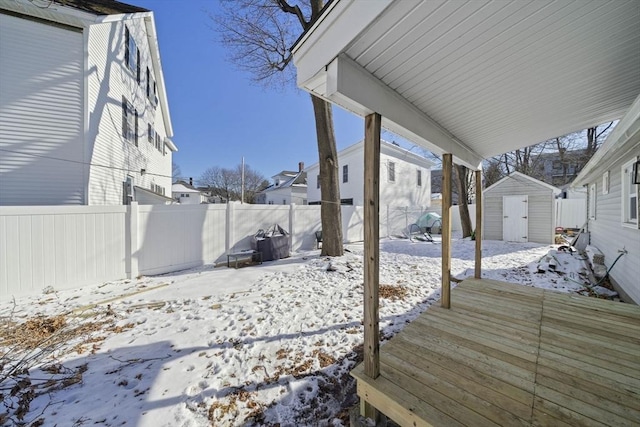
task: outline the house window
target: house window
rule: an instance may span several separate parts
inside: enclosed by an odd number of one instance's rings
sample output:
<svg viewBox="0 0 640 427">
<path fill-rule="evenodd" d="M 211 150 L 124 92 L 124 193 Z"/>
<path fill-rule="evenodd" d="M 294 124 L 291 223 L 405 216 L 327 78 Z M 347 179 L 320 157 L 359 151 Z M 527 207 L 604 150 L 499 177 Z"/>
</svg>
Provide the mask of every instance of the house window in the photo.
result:
<svg viewBox="0 0 640 427">
<path fill-rule="evenodd" d="M 417 186 L 420 187 L 422 186 L 422 171 L 418 169 L 416 172 L 417 172 L 416 178 L 417 180 Z"/>
<path fill-rule="evenodd" d="M 606 171 L 603 175 L 602 194 L 608 194 L 609 192 L 609 171 Z"/>
<path fill-rule="evenodd" d="M 138 84 L 140 84 L 141 78 L 141 69 L 140 52 L 137 48 L 136 50 L 136 79 Z"/>
<path fill-rule="evenodd" d="M 320 176 L 318 173 L 317 178 L 317 189 L 321 188 L 320 187 Z"/>
<path fill-rule="evenodd" d="M 634 159 L 622 167 L 622 203 L 623 207 L 622 220 L 624 224 L 637 226 L 638 222 L 638 184 L 633 184 L 633 165 L 636 160 Z"/>
<path fill-rule="evenodd" d="M 595 183 L 590 185 L 589 192 L 589 218 L 591 219 L 595 219 L 596 217 L 596 185 Z"/>
<path fill-rule="evenodd" d="M 343 168 L 343 183 L 347 183 L 348 181 L 348 165 L 344 165 Z"/>
<path fill-rule="evenodd" d="M 156 143 L 155 142 L 155 137 L 156 133 L 151 124 L 148 124 L 148 142 L 152 144 Z"/>
<path fill-rule="evenodd" d="M 137 137 L 138 125 L 138 113 L 134 109 L 132 104 L 124 97 L 122 99 L 122 134 L 124 139 L 130 142 L 133 142 L 137 147 L 138 143 Z"/>
<path fill-rule="evenodd" d="M 147 66 L 146 71 L 146 94 L 147 98 L 149 98 L 151 93 L 150 71 L 150 70 Z"/>
<path fill-rule="evenodd" d="M 388 181 L 391 182 L 395 182 L 395 163 L 393 162 L 388 162 Z"/>
<path fill-rule="evenodd" d="M 139 120 L 139 116 L 137 111 L 135 111 L 135 120 L 134 137 L 134 141 L 136 148 L 138 145 L 138 137 L 139 131 L 138 133 Z"/>
<path fill-rule="evenodd" d="M 155 148 L 160 152 L 162 152 L 162 139 L 160 135 L 156 131 L 155 138 Z"/>
<path fill-rule="evenodd" d="M 137 81 L 140 82 L 140 67 L 139 62 L 140 54 L 137 48 L 135 41 L 131 35 L 129 29 L 125 25 L 125 64 L 130 70 L 136 74 Z"/>
</svg>

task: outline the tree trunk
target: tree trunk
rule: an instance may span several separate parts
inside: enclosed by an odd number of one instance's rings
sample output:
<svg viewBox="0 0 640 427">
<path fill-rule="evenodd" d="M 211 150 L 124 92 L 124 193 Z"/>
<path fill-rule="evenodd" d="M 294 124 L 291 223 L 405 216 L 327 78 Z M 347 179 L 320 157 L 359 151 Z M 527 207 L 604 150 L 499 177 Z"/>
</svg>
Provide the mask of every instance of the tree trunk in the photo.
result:
<svg viewBox="0 0 640 427">
<path fill-rule="evenodd" d="M 339 174 L 335 136 L 333 125 L 331 104 L 311 94 L 315 117 L 321 182 L 321 194 L 322 256 L 340 256 L 344 255 L 343 243 L 341 209 L 339 185 Z"/>
<path fill-rule="evenodd" d="M 472 232 L 472 225 L 468 207 L 468 191 L 467 187 L 468 179 L 467 180 L 468 169 L 462 165 L 455 165 L 456 177 L 458 192 L 458 202 L 461 224 L 462 228 L 463 238 L 466 237 L 471 236 Z"/>
</svg>

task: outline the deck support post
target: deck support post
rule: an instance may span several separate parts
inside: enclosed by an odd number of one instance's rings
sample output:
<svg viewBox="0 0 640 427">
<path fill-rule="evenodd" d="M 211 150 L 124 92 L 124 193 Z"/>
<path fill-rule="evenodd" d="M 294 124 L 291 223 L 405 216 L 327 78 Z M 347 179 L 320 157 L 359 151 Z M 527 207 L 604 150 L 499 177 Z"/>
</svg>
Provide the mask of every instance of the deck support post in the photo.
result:
<svg viewBox="0 0 640 427">
<path fill-rule="evenodd" d="M 442 189 L 442 271 L 441 307 L 449 309 L 450 307 L 451 249 L 451 212 L 452 190 L 452 153 L 443 154 L 442 162 L 443 168 L 442 180 L 443 178 Z"/>
<path fill-rule="evenodd" d="M 475 233 L 475 267 L 474 278 L 481 279 L 482 244 L 482 192 L 482 170 L 475 170 L 475 192 L 476 210 Z"/>
<path fill-rule="evenodd" d="M 379 197 L 380 153 L 381 116 L 376 112 L 365 117 L 364 160 L 364 367 L 365 374 L 374 379 L 378 377 L 380 372 L 379 353 Z M 378 414 L 376 409 L 366 402 L 362 408 L 364 416 L 377 422 Z"/>
</svg>

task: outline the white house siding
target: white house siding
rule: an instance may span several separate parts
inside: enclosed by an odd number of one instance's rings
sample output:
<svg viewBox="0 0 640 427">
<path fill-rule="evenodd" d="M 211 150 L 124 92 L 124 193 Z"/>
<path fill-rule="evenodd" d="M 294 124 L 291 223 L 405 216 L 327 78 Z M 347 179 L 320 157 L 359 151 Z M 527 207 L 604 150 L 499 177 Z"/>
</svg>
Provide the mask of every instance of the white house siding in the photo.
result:
<svg viewBox="0 0 640 427">
<path fill-rule="evenodd" d="M 264 204 L 285 205 L 293 203 L 300 205 L 306 204 L 307 195 L 307 191 L 306 187 L 297 187 L 287 186 L 289 187 L 278 188 L 274 188 L 264 193 Z"/>
<path fill-rule="evenodd" d="M 164 187 L 167 197 L 171 192 L 171 151 L 166 147 L 166 155 L 160 152 L 148 141 L 147 124 L 151 124 L 164 141 L 166 130 L 160 104 L 155 109 L 146 97 L 146 68 L 149 67 L 153 76 L 155 72 L 150 56 L 144 17 L 122 21 L 104 23 L 91 26 L 89 32 L 89 60 L 88 87 L 89 121 L 88 142 L 95 141 L 90 157 L 92 163 L 110 167 L 93 167 L 89 181 L 89 204 L 95 205 L 123 203 L 123 183 L 128 175 L 132 177 L 134 185 L 150 189 L 152 183 Z M 138 126 L 138 146 L 122 137 L 122 96 L 132 103 L 139 115 Z M 124 61 L 125 49 L 125 24 L 128 28 L 140 51 L 141 81 L 137 83 L 135 73 L 127 68 Z M 116 169 L 127 169 L 129 172 Z M 146 173 L 142 174 L 142 168 Z"/>
<path fill-rule="evenodd" d="M 61 205 L 85 203 L 84 177 L 83 116 L 83 30 L 51 25 L 42 21 L 25 19 L 0 13 L 0 149 L 9 151 L 0 151 L 0 205 Z"/>
<path fill-rule="evenodd" d="M 598 248 L 605 256 L 605 264 L 609 269 L 618 256 L 620 250 L 624 249 L 628 252 L 621 257 L 610 272 L 610 276 L 615 282 L 634 302 L 640 305 L 640 230 L 623 226 L 621 216 L 622 194 L 622 179 L 621 166 L 631 158 L 624 158 L 616 162 L 609 170 L 609 194 L 602 194 L 602 173 L 598 174 L 599 178 L 596 183 L 596 212 L 595 219 L 589 219 L 590 243 Z"/>
<path fill-rule="evenodd" d="M 428 207 L 431 203 L 431 191 L 430 170 L 419 166 L 382 153 L 381 158 L 380 189 L 380 206 L 415 206 Z M 395 163 L 395 182 L 390 182 L 388 178 L 389 169 L 388 165 L 390 161 Z M 417 171 L 419 168 L 422 172 L 422 182 L 420 187 L 417 186 Z"/>
<path fill-rule="evenodd" d="M 402 207 L 406 206 L 428 208 L 431 203 L 431 181 L 429 168 L 389 154 L 397 149 L 384 142 L 381 147 L 380 166 L 380 206 Z M 363 143 L 359 142 L 339 152 L 339 172 L 340 194 L 341 199 L 353 199 L 353 205 L 363 206 L 364 176 L 364 164 Z M 320 191 L 317 187 L 317 177 L 320 167 L 316 164 L 309 167 L 307 177 L 307 196 L 309 202 L 320 201 Z M 389 162 L 395 163 L 395 182 L 388 182 L 388 166 Z M 343 183 L 343 169 L 344 165 L 348 165 L 348 183 Z M 422 170 L 422 186 L 417 186 L 417 169 Z M 406 155 L 406 150 L 398 148 L 400 155 Z M 427 162 L 426 158 L 419 161 Z"/>
<path fill-rule="evenodd" d="M 491 240 L 503 240 L 503 196 L 516 195 L 528 195 L 528 242 L 553 244 L 553 233 L 555 217 L 554 212 L 555 202 L 552 190 L 542 185 L 537 185 L 532 181 L 509 177 L 484 193 L 484 238 Z"/>
</svg>

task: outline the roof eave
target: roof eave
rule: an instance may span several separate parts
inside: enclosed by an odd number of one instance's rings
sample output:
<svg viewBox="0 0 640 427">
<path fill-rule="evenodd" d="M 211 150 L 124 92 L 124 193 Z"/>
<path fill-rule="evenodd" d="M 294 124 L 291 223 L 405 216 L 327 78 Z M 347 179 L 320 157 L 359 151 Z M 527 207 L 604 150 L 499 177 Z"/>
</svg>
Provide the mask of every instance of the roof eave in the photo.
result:
<svg viewBox="0 0 640 427">
<path fill-rule="evenodd" d="M 149 16 L 145 16 L 145 23 L 152 61 L 156 77 L 156 82 L 158 86 L 158 93 L 167 135 L 170 138 L 174 136 L 168 102 L 166 89 L 162 67 L 155 23 L 153 12 L 150 12 Z M 176 150 L 172 150 L 177 152 L 177 148 L 171 143 Z"/>
<path fill-rule="evenodd" d="M 603 144 L 583 168 L 571 185 L 572 188 L 576 188 L 586 185 L 593 180 L 596 175 L 605 168 L 607 168 L 621 156 L 633 150 L 635 146 L 640 144 L 640 96 L 638 96 L 626 114 L 620 121 L 609 135 Z"/>
</svg>

